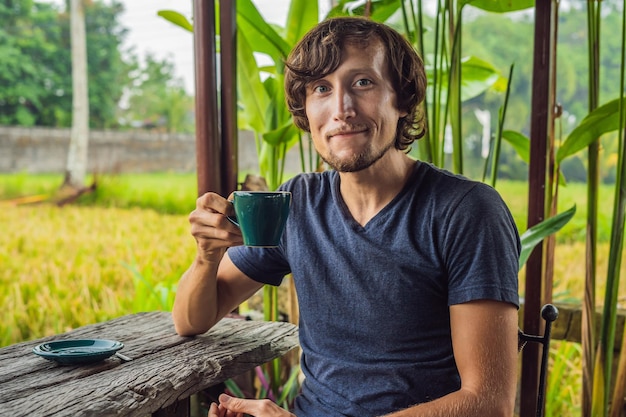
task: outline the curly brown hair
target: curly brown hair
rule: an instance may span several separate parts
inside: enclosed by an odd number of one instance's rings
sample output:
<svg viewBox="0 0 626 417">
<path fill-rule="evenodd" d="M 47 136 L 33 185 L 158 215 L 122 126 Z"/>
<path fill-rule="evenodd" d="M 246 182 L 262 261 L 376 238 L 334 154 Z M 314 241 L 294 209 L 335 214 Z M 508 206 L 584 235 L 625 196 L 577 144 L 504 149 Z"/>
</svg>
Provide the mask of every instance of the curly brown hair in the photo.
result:
<svg viewBox="0 0 626 417">
<path fill-rule="evenodd" d="M 427 80 L 422 59 L 408 41 L 395 30 L 383 24 L 362 17 L 338 17 L 323 21 L 305 35 L 291 52 L 285 63 L 285 92 L 287 105 L 297 127 L 305 131 L 310 131 L 309 123 L 305 111 L 306 87 L 309 83 L 322 78 L 335 71 L 341 63 L 343 49 L 346 44 L 357 45 L 365 47 L 372 42 L 380 41 L 385 48 L 391 81 L 397 96 L 397 108 L 409 113 L 398 121 L 395 146 L 398 150 L 407 150 L 414 141 L 424 136 L 426 128 L 424 114 L 420 106 L 425 96 Z"/>
</svg>

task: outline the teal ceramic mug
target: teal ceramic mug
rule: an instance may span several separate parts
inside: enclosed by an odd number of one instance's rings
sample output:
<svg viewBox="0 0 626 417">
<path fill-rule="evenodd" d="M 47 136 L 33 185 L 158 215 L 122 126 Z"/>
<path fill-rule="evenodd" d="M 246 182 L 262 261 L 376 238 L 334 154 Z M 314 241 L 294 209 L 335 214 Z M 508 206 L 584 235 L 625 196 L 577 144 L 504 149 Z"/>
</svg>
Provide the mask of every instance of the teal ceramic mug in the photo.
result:
<svg viewBox="0 0 626 417">
<path fill-rule="evenodd" d="M 229 218 L 229 220 L 240 228 L 245 246 L 260 247 L 274 247 L 278 246 L 288 217 L 291 200 L 291 193 L 286 191 L 234 191 L 232 201 L 237 219 Z"/>
</svg>

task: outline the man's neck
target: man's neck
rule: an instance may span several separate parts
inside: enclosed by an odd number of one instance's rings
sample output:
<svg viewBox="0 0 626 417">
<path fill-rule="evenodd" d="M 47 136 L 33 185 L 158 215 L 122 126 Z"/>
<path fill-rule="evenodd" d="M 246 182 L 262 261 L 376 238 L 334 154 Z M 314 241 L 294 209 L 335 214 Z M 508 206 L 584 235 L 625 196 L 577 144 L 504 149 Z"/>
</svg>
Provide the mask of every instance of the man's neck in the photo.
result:
<svg viewBox="0 0 626 417">
<path fill-rule="evenodd" d="M 388 204 L 392 201 L 403 188 L 412 172 L 416 162 L 401 151 L 393 150 L 367 169 L 356 172 L 344 172 L 339 174 L 341 180 L 340 189 L 343 200 L 356 221 L 363 226 Z"/>
</svg>

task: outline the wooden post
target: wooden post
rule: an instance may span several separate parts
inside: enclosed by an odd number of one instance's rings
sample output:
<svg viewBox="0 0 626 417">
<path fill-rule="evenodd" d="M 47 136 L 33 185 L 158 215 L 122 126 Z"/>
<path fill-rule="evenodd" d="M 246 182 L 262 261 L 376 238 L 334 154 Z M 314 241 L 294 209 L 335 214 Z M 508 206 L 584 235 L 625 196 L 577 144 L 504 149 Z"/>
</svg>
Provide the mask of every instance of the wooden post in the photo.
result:
<svg viewBox="0 0 626 417">
<path fill-rule="evenodd" d="M 549 99 L 551 62 L 554 58 L 552 53 L 553 33 L 553 14 L 554 0 L 536 0 L 535 5 L 535 23 L 531 122 L 530 145 L 528 228 L 544 220 L 546 183 L 548 131 L 552 110 Z M 539 244 L 533 251 L 526 264 L 525 302 L 523 325 L 524 333 L 539 334 L 542 326 L 540 312 L 544 299 L 542 301 L 543 245 Z M 539 370 L 539 347 L 534 345 L 524 349 L 522 355 L 520 415 L 533 417 L 536 413 Z"/>
<path fill-rule="evenodd" d="M 222 132 L 221 136 L 222 152 L 222 166 L 221 187 L 224 194 L 229 193 L 237 188 L 238 162 L 237 158 L 238 152 L 237 102 L 236 51 L 236 0 L 222 0 L 220 6 L 220 33 L 221 51 L 220 55 L 221 93 L 221 122 Z"/>
<path fill-rule="evenodd" d="M 223 194 L 221 183 L 221 145 L 219 129 L 219 113 L 217 99 L 216 41 L 215 6 L 215 0 L 195 0 L 194 5 L 194 39 L 195 61 L 196 91 L 196 155 L 197 165 L 198 195 L 202 195 L 208 191 L 213 191 Z"/>
</svg>

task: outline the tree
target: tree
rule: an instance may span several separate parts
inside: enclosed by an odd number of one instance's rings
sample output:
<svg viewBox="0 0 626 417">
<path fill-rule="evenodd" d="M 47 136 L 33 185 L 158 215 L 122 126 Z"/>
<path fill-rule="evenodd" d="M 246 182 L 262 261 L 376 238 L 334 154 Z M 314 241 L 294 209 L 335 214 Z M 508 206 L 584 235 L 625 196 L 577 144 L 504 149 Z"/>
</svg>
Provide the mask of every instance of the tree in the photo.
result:
<svg viewBox="0 0 626 417">
<path fill-rule="evenodd" d="M 71 126 L 72 100 L 70 29 L 69 14 L 59 10 L 56 5 L 28 0 L 0 0 L 0 86 L 0 124 L 11 125 L 67 127 Z M 130 82 L 129 73 L 131 66 L 123 58 L 121 45 L 128 30 L 119 25 L 119 16 L 123 10 L 122 5 L 114 1 L 109 4 L 96 0 L 85 3 L 85 25 L 88 47 L 87 51 L 90 113 L 89 124 L 91 128 L 109 128 L 117 125 L 117 107 L 125 87 Z"/>
<path fill-rule="evenodd" d="M 160 129 L 170 133 L 174 132 L 189 133 L 194 132 L 194 121 L 192 115 L 194 104 L 193 98 L 186 93 L 182 79 L 176 78 L 174 74 L 174 64 L 166 58 L 161 60 L 148 53 L 143 64 L 136 62 L 136 57 L 134 66 L 136 69 L 132 76 L 132 83 L 128 91 L 128 107 L 122 110 L 121 114 L 126 124 Z"/>
<path fill-rule="evenodd" d="M 61 45 L 62 33 L 61 19 L 58 12 L 52 5 L 35 3 L 31 0 L 0 0 L 0 40 L 0 120 L 0 124 L 12 124 L 28 126 L 39 125 L 56 126 L 55 120 L 67 118 L 69 108 L 48 105 L 54 101 L 59 101 L 69 89 L 68 83 L 63 80 L 63 75 L 69 80 L 69 55 Z"/>
<path fill-rule="evenodd" d="M 134 51 L 124 51 L 122 45 L 129 30 L 120 25 L 119 17 L 124 11 L 123 5 L 115 0 L 105 2 L 101 0 L 86 3 L 86 19 L 89 73 L 90 86 L 89 91 L 90 113 L 90 124 L 91 128 L 105 129 L 118 127 L 118 106 L 126 90 L 132 81 L 132 71 L 134 67 Z"/>
<path fill-rule="evenodd" d="M 68 154 L 64 184 L 78 190 L 82 188 L 85 180 L 88 154 L 87 152 L 89 129 L 88 123 L 89 115 L 86 44 L 85 23 L 83 0 L 71 0 L 71 34 L 73 103 L 72 110 L 72 125 L 70 143 Z"/>
</svg>

